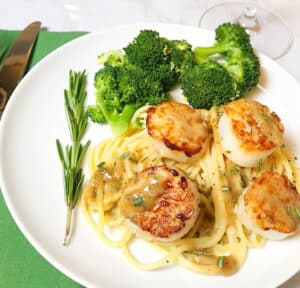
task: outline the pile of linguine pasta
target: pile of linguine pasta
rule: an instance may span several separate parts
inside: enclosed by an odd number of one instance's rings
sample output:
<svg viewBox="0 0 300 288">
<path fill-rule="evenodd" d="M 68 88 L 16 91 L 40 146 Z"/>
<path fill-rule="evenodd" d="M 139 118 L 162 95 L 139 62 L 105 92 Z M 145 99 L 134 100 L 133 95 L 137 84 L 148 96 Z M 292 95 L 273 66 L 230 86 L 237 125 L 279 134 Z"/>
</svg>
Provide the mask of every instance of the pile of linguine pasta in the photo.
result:
<svg viewBox="0 0 300 288">
<path fill-rule="evenodd" d="M 139 109 L 135 114 L 131 122 L 129 130 L 122 135 L 104 140 L 93 148 L 88 157 L 88 164 L 91 177 L 85 187 L 81 197 L 81 208 L 88 222 L 107 246 L 121 248 L 129 262 L 141 269 L 150 270 L 172 263 L 178 264 L 199 273 L 213 275 L 229 275 L 238 271 L 247 258 L 247 252 L 249 248 L 263 247 L 266 242 L 264 238 L 246 229 L 240 222 L 235 212 L 237 202 L 242 192 L 252 179 L 265 171 L 275 171 L 287 176 L 300 192 L 300 170 L 293 158 L 283 145 L 275 150 L 269 157 L 262 161 L 254 168 L 246 168 L 236 165 L 223 155 L 217 125 L 219 118 L 222 113 L 222 108 L 213 108 L 209 111 L 201 109 L 201 114 L 209 129 L 208 147 L 197 161 L 190 163 L 182 163 L 161 157 L 154 149 L 150 141 L 145 124 L 148 106 Z M 181 239 L 171 242 L 164 242 L 154 241 L 149 243 L 160 251 L 162 255 L 160 259 L 152 263 L 141 261 L 134 257 L 129 247 L 136 236 L 128 229 L 120 212 L 118 204 L 121 197 L 122 187 L 139 172 L 151 166 L 159 166 L 164 164 L 182 170 L 197 184 L 200 195 L 200 213 L 191 230 Z M 106 226 L 120 230 L 123 234 L 118 241 L 113 241 L 104 230 Z"/>
</svg>

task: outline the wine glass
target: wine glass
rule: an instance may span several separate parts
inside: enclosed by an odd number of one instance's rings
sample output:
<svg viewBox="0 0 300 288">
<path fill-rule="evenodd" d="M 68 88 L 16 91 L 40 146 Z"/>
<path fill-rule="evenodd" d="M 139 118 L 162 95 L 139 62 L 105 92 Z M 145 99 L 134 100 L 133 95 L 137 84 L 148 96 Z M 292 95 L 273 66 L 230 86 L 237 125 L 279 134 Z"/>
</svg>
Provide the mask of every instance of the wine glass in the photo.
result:
<svg viewBox="0 0 300 288">
<path fill-rule="evenodd" d="M 226 2 L 215 5 L 207 9 L 201 17 L 198 25 L 202 28 L 213 30 L 222 23 L 229 22 L 240 24 L 250 35 L 252 44 L 255 49 L 265 54 L 273 59 L 277 59 L 286 54 L 292 45 L 293 41 L 293 35 L 284 20 L 280 16 L 265 8 L 258 5 L 257 0 L 249 0 L 246 2 Z"/>
</svg>

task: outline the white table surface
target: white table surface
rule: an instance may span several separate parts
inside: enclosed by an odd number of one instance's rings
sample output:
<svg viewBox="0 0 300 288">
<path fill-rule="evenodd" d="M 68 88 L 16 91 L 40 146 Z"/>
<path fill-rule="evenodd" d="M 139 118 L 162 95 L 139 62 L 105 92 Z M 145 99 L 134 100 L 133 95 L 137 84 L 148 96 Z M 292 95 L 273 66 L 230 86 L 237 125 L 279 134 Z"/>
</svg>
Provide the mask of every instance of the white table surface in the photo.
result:
<svg viewBox="0 0 300 288">
<path fill-rule="evenodd" d="M 21 30 L 29 23 L 35 20 L 39 20 L 43 22 L 43 27 L 51 31 L 94 31 L 106 27 L 124 24 L 151 22 L 158 22 L 173 23 L 197 26 L 201 14 L 209 7 L 215 4 L 225 2 L 221 0 L 109 0 L 50 0 L 46 1 L 36 0 L 0 0 L 0 9 L 1 13 L 0 24 L 0 29 Z M 267 8 L 271 9 L 282 17 L 286 22 L 294 35 L 294 39 L 293 46 L 286 55 L 276 61 L 294 76 L 300 82 L 300 0 L 260 0 L 257 2 Z M 300 272 L 291 279 L 279 288 L 296 288 L 300 287 Z M 247 0 L 240 0 L 241 3 Z"/>
</svg>

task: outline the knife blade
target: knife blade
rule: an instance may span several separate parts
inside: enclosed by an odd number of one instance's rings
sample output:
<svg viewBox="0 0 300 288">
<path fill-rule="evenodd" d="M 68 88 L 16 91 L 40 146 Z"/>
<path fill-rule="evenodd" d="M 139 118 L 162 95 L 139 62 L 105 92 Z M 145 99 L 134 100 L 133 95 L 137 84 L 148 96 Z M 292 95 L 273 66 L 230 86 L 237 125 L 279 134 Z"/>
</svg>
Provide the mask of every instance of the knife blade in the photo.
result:
<svg viewBox="0 0 300 288">
<path fill-rule="evenodd" d="M 30 57 L 30 55 L 36 39 L 39 33 L 41 25 L 41 22 L 37 21 L 30 24 L 20 33 L 12 46 L 6 55 L 1 68 L 0 73 L 0 119 L 8 101 L 12 93 L 22 78 L 25 72 L 26 67 Z"/>
</svg>

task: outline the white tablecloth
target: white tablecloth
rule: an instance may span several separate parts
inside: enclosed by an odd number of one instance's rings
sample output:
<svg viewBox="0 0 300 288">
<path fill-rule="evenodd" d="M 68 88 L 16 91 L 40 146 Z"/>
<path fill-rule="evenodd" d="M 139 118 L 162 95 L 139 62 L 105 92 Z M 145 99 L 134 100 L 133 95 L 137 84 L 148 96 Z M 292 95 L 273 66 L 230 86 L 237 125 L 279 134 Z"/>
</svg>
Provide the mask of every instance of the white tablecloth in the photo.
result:
<svg viewBox="0 0 300 288">
<path fill-rule="evenodd" d="M 202 13 L 213 4 L 225 2 L 221 0 L 213 0 L 209 1 L 201 0 L 99 0 L 50 0 L 46 1 L 34 0 L 0 0 L 0 9 L 1 13 L 0 24 L 0 29 L 13 29 L 18 30 L 22 29 L 29 23 L 35 20 L 39 20 L 43 22 L 43 27 L 51 31 L 69 31 L 73 30 L 88 31 L 94 31 L 106 27 L 124 24 L 150 22 L 162 22 L 183 24 L 196 26 Z M 300 0 L 262 0 L 258 3 L 271 9 L 281 16 L 287 23 L 294 35 L 294 42 L 292 47 L 286 55 L 277 61 L 300 82 Z M 293 288 L 300 287 L 300 272 L 298 274 L 280 288 Z"/>
</svg>

